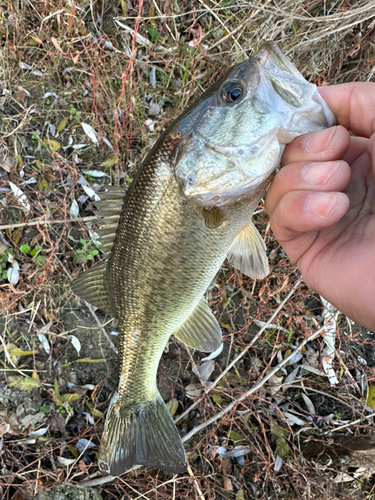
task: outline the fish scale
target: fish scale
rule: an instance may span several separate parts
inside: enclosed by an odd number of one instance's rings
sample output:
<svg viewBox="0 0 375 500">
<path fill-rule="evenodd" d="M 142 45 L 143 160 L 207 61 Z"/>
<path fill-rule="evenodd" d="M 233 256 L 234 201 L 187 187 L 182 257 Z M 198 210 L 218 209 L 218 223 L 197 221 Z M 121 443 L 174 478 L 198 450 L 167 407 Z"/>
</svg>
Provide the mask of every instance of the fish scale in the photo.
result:
<svg viewBox="0 0 375 500">
<path fill-rule="evenodd" d="M 102 471 L 118 476 L 138 464 L 160 468 L 167 472 L 185 472 L 186 459 L 181 439 L 157 388 L 156 380 L 158 364 L 171 334 L 189 346 L 204 352 L 214 352 L 220 345 L 222 338 L 220 327 L 204 299 L 204 293 L 227 256 L 232 265 L 247 275 L 261 280 L 269 273 L 265 244 L 251 221 L 251 217 L 279 162 L 285 144 L 305 132 L 319 130 L 334 123 L 334 117 L 312 84 L 308 83 L 275 46 L 267 45 L 255 57 L 232 67 L 194 103 L 177 118 L 160 137 L 142 164 L 127 193 L 120 188 L 107 188 L 101 196 L 97 212 L 101 228 L 98 233 L 103 242 L 104 262 L 88 270 L 72 284 L 73 292 L 117 318 L 119 323 L 119 385 L 110 402 L 99 451 L 99 466 Z"/>
</svg>

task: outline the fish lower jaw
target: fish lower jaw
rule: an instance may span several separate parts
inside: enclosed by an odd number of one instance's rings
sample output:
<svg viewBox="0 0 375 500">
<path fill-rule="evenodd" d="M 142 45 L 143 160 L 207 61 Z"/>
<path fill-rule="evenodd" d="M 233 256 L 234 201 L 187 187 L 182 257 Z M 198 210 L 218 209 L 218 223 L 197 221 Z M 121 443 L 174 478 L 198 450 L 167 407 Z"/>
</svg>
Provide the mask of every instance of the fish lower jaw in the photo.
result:
<svg viewBox="0 0 375 500">
<path fill-rule="evenodd" d="M 205 190 L 203 194 L 200 190 L 190 190 L 185 192 L 185 196 L 193 201 L 197 205 L 203 208 L 212 207 L 214 206 L 219 207 L 228 204 L 232 201 L 236 200 L 240 197 L 244 197 L 248 196 L 272 174 L 277 165 L 272 165 L 272 167 L 262 175 L 257 177 L 249 178 L 242 184 L 236 186 L 230 190 L 222 190 L 217 186 L 212 188 L 212 190 Z"/>
</svg>

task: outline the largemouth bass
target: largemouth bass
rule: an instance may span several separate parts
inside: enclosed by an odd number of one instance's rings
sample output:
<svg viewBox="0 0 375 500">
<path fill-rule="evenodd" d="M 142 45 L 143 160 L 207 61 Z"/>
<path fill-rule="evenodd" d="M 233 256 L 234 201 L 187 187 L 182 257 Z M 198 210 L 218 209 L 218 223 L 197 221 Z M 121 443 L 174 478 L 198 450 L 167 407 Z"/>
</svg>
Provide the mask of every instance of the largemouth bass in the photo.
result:
<svg viewBox="0 0 375 500">
<path fill-rule="evenodd" d="M 207 352 L 216 350 L 221 344 L 221 329 L 204 299 L 204 293 L 226 258 L 246 275 L 259 279 L 268 275 L 268 263 L 264 242 L 251 221 L 251 217 L 279 161 L 285 145 L 299 135 L 334 125 L 334 117 L 312 84 L 308 83 L 275 46 L 267 44 L 252 58 L 232 67 L 191 106 L 166 129 L 149 153 L 125 196 L 121 188 L 108 188 L 98 204 L 98 215 L 102 220 L 101 236 L 105 262 L 87 271 L 72 284 L 73 291 L 92 304 L 113 315 L 119 321 L 119 386 L 109 406 L 99 452 L 99 465 L 102 470 L 114 475 L 122 474 L 136 464 L 150 466 L 176 473 L 186 471 L 186 457 L 178 432 L 158 391 L 156 381 L 158 364 L 169 337 L 173 335 L 190 347 Z"/>
</svg>

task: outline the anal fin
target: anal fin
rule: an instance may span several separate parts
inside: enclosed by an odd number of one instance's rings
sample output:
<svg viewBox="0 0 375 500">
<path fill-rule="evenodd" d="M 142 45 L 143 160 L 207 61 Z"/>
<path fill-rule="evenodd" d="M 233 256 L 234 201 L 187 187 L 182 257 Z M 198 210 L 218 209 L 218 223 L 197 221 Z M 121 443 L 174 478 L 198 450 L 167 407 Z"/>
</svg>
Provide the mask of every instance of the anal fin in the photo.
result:
<svg viewBox="0 0 375 500">
<path fill-rule="evenodd" d="M 252 222 L 250 221 L 238 234 L 234 240 L 229 250 L 227 257 L 232 266 L 239 270 L 247 276 L 257 279 L 264 279 L 269 273 L 269 265 L 266 253 L 266 246 L 262 238 Z"/>
<path fill-rule="evenodd" d="M 190 316 L 173 334 L 176 337 L 188 346 L 203 352 L 212 352 L 219 348 L 222 341 L 222 333 L 218 323 L 204 299 L 202 298 Z"/>
<path fill-rule="evenodd" d="M 109 297 L 105 289 L 104 278 L 107 264 L 104 263 L 87 270 L 80 276 L 72 282 L 71 288 L 74 293 L 91 304 L 110 314 L 112 314 Z"/>
</svg>

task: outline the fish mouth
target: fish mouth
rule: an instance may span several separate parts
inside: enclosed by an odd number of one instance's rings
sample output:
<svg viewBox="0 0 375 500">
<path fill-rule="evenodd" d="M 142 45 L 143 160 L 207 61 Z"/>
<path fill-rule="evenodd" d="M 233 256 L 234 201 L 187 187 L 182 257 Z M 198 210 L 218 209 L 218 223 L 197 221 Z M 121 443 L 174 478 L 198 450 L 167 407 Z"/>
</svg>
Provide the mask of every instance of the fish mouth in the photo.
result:
<svg viewBox="0 0 375 500">
<path fill-rule="evenodd" d="M 220 183 L 226 180 L 229 174 L 225 174 L 212 180 L 205 184 L 205 189 L 203 193 L 200 187 L 195 188 L 193 187 L 185 189 L 185 196 L 194 201 L 195 204 L 201 207 L 221 206 L 228 203 L 235 198 L 244 197 L 249 194 L 258 186 L 263 182 L 271 175 L 275 168 L 273 167 L 263 175 L 252 178 L 244 178 L 240 184 L 237 182 L 235 186 L 231 189 L 220 187 Z"/>
</svg>

